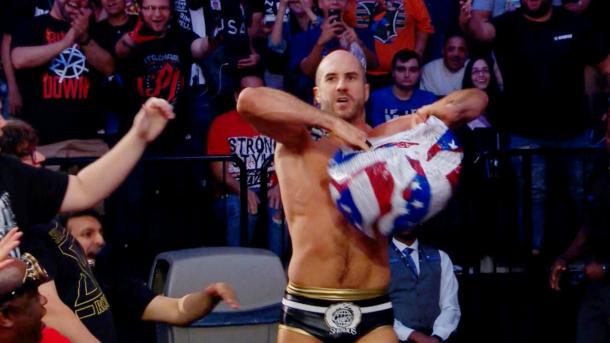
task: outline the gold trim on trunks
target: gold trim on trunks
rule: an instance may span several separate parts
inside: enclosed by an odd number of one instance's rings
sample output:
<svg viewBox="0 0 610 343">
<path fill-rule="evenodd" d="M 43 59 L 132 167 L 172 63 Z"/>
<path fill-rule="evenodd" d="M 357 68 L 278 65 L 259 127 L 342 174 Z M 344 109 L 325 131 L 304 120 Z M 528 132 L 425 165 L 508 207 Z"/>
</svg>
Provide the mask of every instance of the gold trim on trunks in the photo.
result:
<svg viewBox="0 0 610 343">
<path fill-rule="evenodd" d="M 330 288 L 310 287 L 297 285 L 293 283 L 289 283 L 286 289 L 286 293 L 293 295 L 300 296 L 313 299 L 333 301 L 341 302 L 366 300 L 376 298 L 387 294 L 387 289 L 352 289 Z"/>
<path fill-rule="evenodd" d="M 302 329 L 293 327 L 287 325 L 281 324 L 279 324 L 279 329 L 281 329 L 293 332 L 299 334 L 311 337 L 316 337 Z"/>
</svg>

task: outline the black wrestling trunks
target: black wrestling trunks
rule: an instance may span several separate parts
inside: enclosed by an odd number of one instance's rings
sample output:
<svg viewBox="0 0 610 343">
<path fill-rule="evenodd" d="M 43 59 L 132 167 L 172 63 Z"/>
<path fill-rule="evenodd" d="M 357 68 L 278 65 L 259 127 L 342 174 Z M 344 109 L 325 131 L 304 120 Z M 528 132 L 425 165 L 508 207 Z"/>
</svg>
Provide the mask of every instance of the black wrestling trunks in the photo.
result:
<svg viewBox="0 0 610 343">
<path fill-rule="evenodd" d="M 394 320 L 391 302 L 385 290 L 364 290 L 344 289 L 310 288 L 289 284 L 282 302 L 282 313 L 281 328 L 305 335 L 313 336 L 326 343 L 343 343 L 354 342 L 377 328 L 388 326 L 392 327 Z"/>
</svg>

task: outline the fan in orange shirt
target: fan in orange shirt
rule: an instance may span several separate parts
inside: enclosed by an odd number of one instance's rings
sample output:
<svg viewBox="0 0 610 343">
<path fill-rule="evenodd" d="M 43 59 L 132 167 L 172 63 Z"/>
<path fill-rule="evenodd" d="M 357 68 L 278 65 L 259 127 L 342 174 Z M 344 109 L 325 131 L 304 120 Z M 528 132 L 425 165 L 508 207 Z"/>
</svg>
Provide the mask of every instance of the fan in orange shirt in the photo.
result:
<svg viewBox="0 0 610 343">
<path fill-rule="evenodd" d="M 391 71 L 391 62 L 395 53 L 405 48 L 416 51 L 420 57 L 423 56 L 429 34 L 434 32 L 429 13 L 423 0 L 350 0 L 344 17 L 345 22 L 359 28 L 371 28 L 375 39 L 375 51 L 379 61 L 379 67 L 368 71 L 369 75 L 387 77 Z"/>
</svg>

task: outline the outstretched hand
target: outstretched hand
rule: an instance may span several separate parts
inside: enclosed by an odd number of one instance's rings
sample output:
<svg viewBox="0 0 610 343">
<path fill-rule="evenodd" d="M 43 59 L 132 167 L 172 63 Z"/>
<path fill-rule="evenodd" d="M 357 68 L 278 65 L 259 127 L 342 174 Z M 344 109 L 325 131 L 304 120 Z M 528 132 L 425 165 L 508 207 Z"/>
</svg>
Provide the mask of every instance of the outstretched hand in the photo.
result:
<svg viewBox="0 0 610 343">
<path fill-rule="evenodd" d="M 166 100 L 158 98 L 149 98 L 138 113 L 134 119 L 133 127 L 140 138 L 147 142 L 150 142 L 157 138 L 165 127 L 168 121 L 175 117 L 173 110 L 173 108 Z"/>
<path fill-rule="evenodd" d="M 228 306 L 233 309 L 238 309 L 240 305 L 239 304 L 235 295 L 235 293 L 232 287 L 222 282 L 216 282 L 207 287 L 205 291 L 210 297 L 217 301 L 221 300 L 227 303 Z"/>
<path fill-rule="evenodd" d="M 472 0 L 460 0 L 460 5 L 459 22 L 462 26 L 468 23 L 472 17 Z"/>
</svg>

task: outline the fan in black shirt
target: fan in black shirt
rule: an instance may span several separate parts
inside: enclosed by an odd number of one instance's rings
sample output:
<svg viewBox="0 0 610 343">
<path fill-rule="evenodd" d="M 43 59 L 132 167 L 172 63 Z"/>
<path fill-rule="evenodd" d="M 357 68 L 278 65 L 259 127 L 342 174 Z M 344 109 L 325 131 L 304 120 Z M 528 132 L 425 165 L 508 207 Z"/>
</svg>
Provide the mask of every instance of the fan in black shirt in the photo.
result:
<svg viewBox="0 0 610 343">
<path fill-rule="evenodd" d="M 23 239 L 24 244 L 29 240 L 35 242 L 32 225 L 49 223 L 58 211 L 73 211 L 88 208 L 105 198 L 121 183 L 134 166 L 149 142 L 155 139 L 174 115 L 169 104 L 162 99 L 150 99 L 143 107 L 136 117 L 132 129 L 112 150 L 97 161 L 80 171 L 78 175 L 69 176 L 40 168 L 33 168 L 24 164 L 16 158 L 0 154 L 0 237 L 4 236 L 11 228 L 18 227 L 24 232 Z M 50 307 L 45 322 L 57 329 L 73 341 L 85 340 L 89 342 L 96 342 L 95 338 L 81 326 L 63 318 L 57 318 L 52 322 L 53 311 Z M 51 285 L 51 290 L 57 295 L 57 290 Z M 50 298 L 48 307 L 53 305 Z"/>
</svg>

